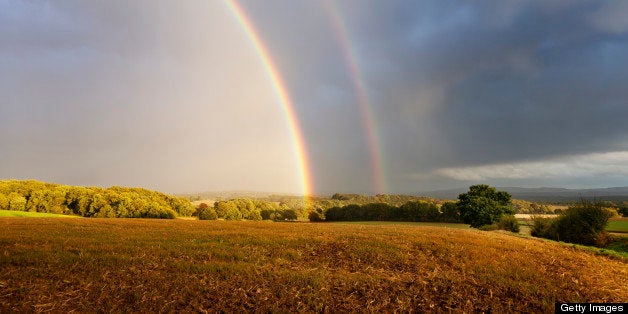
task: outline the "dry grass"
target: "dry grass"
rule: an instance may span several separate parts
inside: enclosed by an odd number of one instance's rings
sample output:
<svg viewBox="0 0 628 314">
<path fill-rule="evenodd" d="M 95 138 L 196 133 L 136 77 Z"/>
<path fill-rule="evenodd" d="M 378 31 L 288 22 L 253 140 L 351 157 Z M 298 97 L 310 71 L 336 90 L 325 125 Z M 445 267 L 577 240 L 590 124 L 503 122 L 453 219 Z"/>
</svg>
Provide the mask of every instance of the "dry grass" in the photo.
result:
<svg viewBox="0 0 628 314">
<path fill-rule="evenodd" d="M 516 237 L 501 233 L 407 225 L 370 225 L 127 219 L 36 219 L 0 218 L 0 312 L 31 311 L 69 312 L 74 311 L 156 312 L 222 310 L 229 312 L 252 311 L 330 311 L 433 311 L 552 312 L 554 301 L 624 302 L 628 300 L 628 267 L 625 260 L 614 260 L 545 241 Z"/>
</svg>

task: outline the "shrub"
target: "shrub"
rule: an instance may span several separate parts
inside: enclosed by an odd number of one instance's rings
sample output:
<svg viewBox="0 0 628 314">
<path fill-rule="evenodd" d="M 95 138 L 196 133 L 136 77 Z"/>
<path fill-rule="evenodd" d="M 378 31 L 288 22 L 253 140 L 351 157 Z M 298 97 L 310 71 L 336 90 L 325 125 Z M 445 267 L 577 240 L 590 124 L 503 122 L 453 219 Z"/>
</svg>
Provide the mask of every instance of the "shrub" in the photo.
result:
<svg viewBox="0 0 628 314">
<path fill-rule="evenodd" d="M 310 222 L 321 222 L 325 220 L 324 217 L 322 210 L 320 208 L 316 210 L 309 213 L 308 218 Z"/>
<path fill-rule="evenodd" d="M 557 240 L 557 234 L 556 230 L 555 223 L 557 219 L 555 218 L 551 218 L 536 216 L 532 216 L 531 221 L 532 222 L 531 227 L 531 235 L 537 237 L 541 237 L 549 239 Z"/>
<path fill-rule="evenodd" d="M 199 204 L 192 214 L 192 217 L 196 217 L 199 216 L 199 213 L 208 209 L 209 208 L 208 204 L 204 203 L 200 203 L 202 204 Z"/>
<path fill-rule="evenodd" d="M 198 211 L 198 219 L 201 220 L 215 220 L 218 218 L 215 209 L 209 207 L 204 210 Z"/>
<path fill-rule="evenodd" d="M 520 231 L 520 227 L 519 222 L 513 215 L 503 215 L 500 219 L 498 223 L 497 222 L 499 229 L 500 229 L 512 232 L 517 233 Z"/>
<path fill-rule="evenodd" d="M 260 213 L 262 220 L 268 220 L 272 219 L 272 215 L 274 214 L 276 210 L 270 209 L 264 209 L 260 211 Z"/>
<path fill-rule="evenodd" d="M 282 212 L 282 218 L 286 220 L 297 220 L 298 217 L 296 211 L 292 209 L 287 209 Z"/>
<path fill-rule="evenodd" d="M 581 200 L 580 204 L 570 207 L 556 219 L 548 218 L 532 217 L 531 235 L 555 240 L 579 244 L 603 246 L 609 241 L 605 229 L 609 219 L 613 214 L 602 206 L 602 202 L 594 201 Z"/>
<path fill-rule="evenodd" d="M 603 208 L 602 204 L 598 201 L 590 201 L 582 199 L 579 205 L 569 207 L 565 213 L 556 220 L 556 228 L 558 235 L 558 239 L 562 241 L 587 245 L 594 245 L 599 242 L 599 238 L 603 237 L 608 220 L 612 216 L 611 212 Z"/>
</svg>

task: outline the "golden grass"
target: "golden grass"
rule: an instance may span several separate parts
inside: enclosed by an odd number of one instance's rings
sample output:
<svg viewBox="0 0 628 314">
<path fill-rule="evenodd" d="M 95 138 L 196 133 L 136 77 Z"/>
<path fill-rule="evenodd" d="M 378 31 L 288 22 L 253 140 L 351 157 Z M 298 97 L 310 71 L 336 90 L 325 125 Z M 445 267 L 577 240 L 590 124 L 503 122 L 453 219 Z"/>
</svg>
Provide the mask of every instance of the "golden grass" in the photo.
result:
<svg viewBox="0 0 628 314">
<path fill-rule="evenodd" d="M 628 298 L 628 267 L 625 260 L 614 260 L 545 241 L 516 237 L 502 233 L 407 225 L 372 225 L 125 219 L 32 219 L 0 218 L 0 312 L 30 311 L 79 312 L 105 311 L 152 312 L 223 310 L 229 312 L 252 311 L 324 311 L 328 312 L 365 311 L 435 311 L 552 312 L 554 301 L 585 302 L 625 302 Z"/>
</svg>

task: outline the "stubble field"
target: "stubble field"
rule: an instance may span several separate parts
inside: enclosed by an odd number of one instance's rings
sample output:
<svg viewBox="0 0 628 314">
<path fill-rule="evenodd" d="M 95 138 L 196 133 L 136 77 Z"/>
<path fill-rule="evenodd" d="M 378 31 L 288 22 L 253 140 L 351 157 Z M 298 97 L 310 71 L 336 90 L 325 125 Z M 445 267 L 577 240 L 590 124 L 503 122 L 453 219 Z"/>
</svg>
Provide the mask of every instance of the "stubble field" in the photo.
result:
<svg viewBox="0 0 628 314">
<path fill-rule="evenodd" d="M 518 237 L 503 233 L 406 224 L 363 225 L 359 224 L 240 222 L 182 220 L 111 219 L 0 218 L 0 312 L 31 311 L 69 312 L 118 311 L 131 312 L 212 311 L 221 310 L 229 312 L 254 311 L 434 311 L 552 312 L 555 301 L 582 302 L 624 302 L 628 300 L 628 265 L 625 259 L 613 259 L 552 242 Z"/>
</svg>

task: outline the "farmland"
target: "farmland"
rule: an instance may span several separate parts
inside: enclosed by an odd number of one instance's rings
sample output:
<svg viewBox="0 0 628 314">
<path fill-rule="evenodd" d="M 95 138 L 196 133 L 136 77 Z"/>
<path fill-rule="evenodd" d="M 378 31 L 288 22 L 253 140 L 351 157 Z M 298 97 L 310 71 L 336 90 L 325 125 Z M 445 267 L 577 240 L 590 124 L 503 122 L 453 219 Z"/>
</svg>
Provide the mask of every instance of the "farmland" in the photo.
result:
<svg viewBox="0 0 628 314">
<path fill-rule="evenodd" d="M 135 311 L 139 312 L 224 310 L 229 311 L 269 310 L 274 311 L 378 311 L 402 310 L 445 311 L 452 309 L 468 311 L 527 312 L 552 311 L 554 301 L 580 302 L 584 301 L 617 302 L 628 300 L 628 290 L 623 282 L 628 276 L 628 268 L 625 259 L 613 259 L 552 242 L 516 237 L 505 233 L 404 224 L 369 225 L 336 223 L 332 224 L 131 219 L 50 219 L 0 218 L 0 312 L 29 311 Z"/>
<path fill-rule="evenodd" d="M 80 218 L 77 216 L 57 214 L 46 213 L 30 212 L 18 211 L 0 210 L 0 217 L 17 217 L 40 218 Z"/>
</svg>

